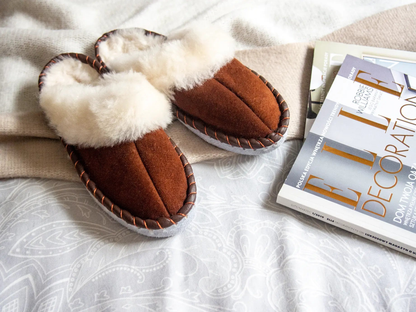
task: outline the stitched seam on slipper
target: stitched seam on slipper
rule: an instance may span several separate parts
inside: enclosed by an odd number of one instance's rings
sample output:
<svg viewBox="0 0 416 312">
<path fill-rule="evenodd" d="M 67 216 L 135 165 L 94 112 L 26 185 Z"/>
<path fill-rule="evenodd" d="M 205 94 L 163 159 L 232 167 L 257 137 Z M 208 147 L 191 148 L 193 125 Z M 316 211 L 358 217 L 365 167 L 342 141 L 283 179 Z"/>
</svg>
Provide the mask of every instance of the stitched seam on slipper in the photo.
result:
<svg viewBox="0 0 416 312">
<path fill-rule="evenodd" d="M 154 183 L 154 182 L 145 165 L 144 166 L 144 167 L 149 177 L 149 178 L 152 182 L 152 184 L 161 201 L 162 202 L 165 209 L 169 217 L 173 216 L 172 215 L 167 208 L 165 203 Z M 142 159 L 138 148 L 136 142 L 134 142 L 134 144 L 136 148 L 138 154 L 141 159 Z"/>
<path fill-rule="evenodd" d="M 175 151 L 179 157 L 180 160 L 185 170 L 185 174 L 187 181 L 187 196 L 185 200 L 187 202 L 192 201 L 190 200 L 195 200 L 196 194 L 196 189 L 197 188 L 193 187 L 191 188 L 195 188 L 195 191 L 191 191 L 190 189 L 193 184 L 195 184 L 195 180 L 193 171 L 191 166 L 186 157 L 182 152 L 178 146 L 174 142 L 170 137 L 169 140 L 172 145 L 172 147 Z M 184 210 L 185 205 L 185 203 L 176 213 L 171 216 L 180 215 L 186 217 L 187 217 L 187 214 L 180 213 Z M 193 177 L 192 182 L 188 182 L 190 177 Z M 189 170 L 191 174 L 187 175 L 187 174 L 187 170 Z M 194 201 L 191 208 L 192 209 L 195 204 Z M 188 167 L 189 165 L 189 169 L 185 169 Z M 186 213 L 189 213 L 190 209 L 189 211 Z"/>
<path fill-rule="evenodd" d="M 251 110 L 258 120 L 259 120 L 271 131 L 270 133 L 274 131 L 274 129 L 270 129 L 270 127 L 261 119 L 247 103 L 247 102 L 244 101 L 238 94 L 234 93 L 231 89 L 216 78 L 214 77 L 213 79 L 219 83 L 221 85 L 228 90 L 236 97 L 242 101 L 246 106 L 248 108 Z"/>
<path fill-rule="evenodd" d="M 208 126 L 204 122 L 197 118 L 193 116 L 186 113 L 179 108 L 175 104 L 174 107 L 177 113 L 176 115 L 178 119 L 186 125 L 195 129 L 201 133 L 222 143 L 230 145 L 234 147 L 247 148 L 255 149 L 264 148 L 271 145 L 267 143 L 269 142 L 273 144 L 277 142 L 269 139 L 267 137 L 251 138 L 230 136 L 225 134 L 222 132 Z M 248 146 L 246 147 L 241 146 L 241 144 L 237 145 L 234 145 L 229 142 L 232 140 L 238 142 L 242 140 L 246 141 Z M 195 121 L 201 124 L 205 129 L 209 129 L 211 131 L 203 131 L 195 126 Z M 183 118 L 178 115 L 179 111 L 183 117 Z M 268 140 L 269 141 L 263 142 L 262 144 L 262 140 Z M 214 135 L 208 133 L 213 131 Z M 189 124 L 189 120 L 193 122 Z M 253 144 L 258 144 L 253 147 Z M 274 132 L 270 133 L 273 134 Z"/>
<path fill-rule="evenodd" d="M 287 131 L 290 118 L 290 116 L 283 117 L 285 116 L 286 110 L 289 114 L 289 108 L 285 100 L 282 96 L 279 91 L 278 91 L 263 77 L 256 72 L 250 69 L 250 71 L 262 81 L 269 89 L 272 93 L 275 98 L 281 113 L 280 118 L 280 122 L 279 120 L 278 127 L 272 132 L 275 134 L 279 134 L 277 135 L 282 136 L 281 132 L 284 128 L 285 129 L 284 133 L 285 132 Z"/>
<path fill-rule="evenodd" d="M 268 82 L 260 75 L 256 72 L 250 69 L 252 73 L 262 81 L 269 89 L 272 93 L 275 99 L 281 113 L 281 120 L 280 120 L 277 128 L 275 129 L 264 138 L 254 138 L 254 140 L 260 144 L 261 148 L 267 147 L 262 142 L 263 139 L 266 139 L 272 142 L 272 144 L 277 142 L 283 137 L 282 130 L 285 133 L 288 127 L 286 120 L 290 120 L 290 117 L 288 116 L 282 119 L 284 113 L 290 110 L 286 102 L 278 91 Z M 233 136 L 229 136 L 221 132 L 218 132 L 214 129 L 209 126 L 207 127 L 205 123 L 200 119 L 188 114 L 183 111 L 174 103 L 173 103 L 176 110 L 176 117 L 182 121 L 186 124 L 191 126 L 186 119 L 192 119 L 192 127 L 201 132 L 201 130 L 196 127 L 194 122 L 198 119 L 205 129 L 209 129 L 214 132 L 214 136 L 211 135 L 205 132 L 205 136 L 206 135 L 217 140 L 221 142 L 231 144 L 227 139 L 232 138 L 238 140 L 239 138 Z M 280 137 L 276 140 L 271 140 L 268 135 L 277 135 Z M 227 140 L 220 139 L 217 135 L 221 134 L 224 135 Z M 184 118 L 179 117 L 178 112 L 180 111 Z M 248 141 L 252 139 L 242 138 Z M 282 106 L 287 108 L 282 109 Z M 284 122 L 286 124 L 281 124 Z M 268 146 L 270 144 L 265 144 Z"/>
</svg>

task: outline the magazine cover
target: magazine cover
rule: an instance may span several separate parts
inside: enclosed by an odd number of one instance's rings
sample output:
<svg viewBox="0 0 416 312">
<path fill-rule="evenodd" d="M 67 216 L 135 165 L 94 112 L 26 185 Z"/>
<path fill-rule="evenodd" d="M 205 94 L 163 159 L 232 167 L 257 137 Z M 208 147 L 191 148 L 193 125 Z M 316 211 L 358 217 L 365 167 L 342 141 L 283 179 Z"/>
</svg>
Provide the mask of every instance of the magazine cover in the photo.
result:
<svg viewBox="0 0 416 312">
<path fill-rule="evenodd" d="M 416 93 L 411 84 L 415 78 L 391 69 L 347 55 L 334 81 L 321 109 L 287 178 L 278 195 L 277 202 L 315 217 L 322 220 L 416 257 Z"/>
<path fill-rule="evenodd" d="M 357 45 L 347 44 L 335 42 L 323 41 L 317 41 L 315 45 L 310 85 L 310 90 L 308 99 L 305 125 L 304 138 L 306 138 L 317 115 L 320 109 L 336 75 L 347 54 L 352 55 L 373 63 L 401 72 L 406 72 L 409 76 L 416 77 L 416 53 L 413 52 Z"/>
</svg>

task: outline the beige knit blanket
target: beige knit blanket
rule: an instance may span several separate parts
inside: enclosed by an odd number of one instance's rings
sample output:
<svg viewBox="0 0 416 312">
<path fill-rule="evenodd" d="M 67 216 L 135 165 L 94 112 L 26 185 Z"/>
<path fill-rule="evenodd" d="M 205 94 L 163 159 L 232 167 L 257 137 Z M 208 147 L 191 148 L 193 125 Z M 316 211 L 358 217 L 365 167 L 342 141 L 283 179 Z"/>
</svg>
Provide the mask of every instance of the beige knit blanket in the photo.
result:
<svg viewBox="0 0 416 312">
<path fill-rule="evenodd" d="M 5 112 L 0 115 L 0 178 L 21 177 L 34 177 L 73 180 L 79 179 L 60 142 L 53 131 L 48 127 L 42 113 L 38 111 L 20 113 Z M 287 140 L 303 139 L 303 134 L 306 106 L 313 52 L 313 42 L 282 45 L 279 46 L 238 51 L 236 56 L 243 63 L 267 78 L 272 85 L 283 95 L 290 108 L 291 121 Z M 325 36 L 320 40 L 333 41 L 413 51 L 416 51 L 416 36 L 413 25 L 416 14 L 416 4 L 411 4 L 386 11 L 372 16 Z M 187 130 L 176 121 L 167 128 L 168 135 L 177 143 L 192 164 L 204 160 L 230 156 L 234 154 L 216 148 L 206 143 Z M 37 94 L 36 81 L 28 81 L 26 89 L 20 90 L 22 98 Z M 13 66 L 14 59 L 10 58 L 10 62 L 1 66 Z M 33 43 L 28 33 L 27 44 Z M 13 88 L 12 81 L 9 88 Z M 23 64 L 21 70 L 25 70 Z"/>
</svg>

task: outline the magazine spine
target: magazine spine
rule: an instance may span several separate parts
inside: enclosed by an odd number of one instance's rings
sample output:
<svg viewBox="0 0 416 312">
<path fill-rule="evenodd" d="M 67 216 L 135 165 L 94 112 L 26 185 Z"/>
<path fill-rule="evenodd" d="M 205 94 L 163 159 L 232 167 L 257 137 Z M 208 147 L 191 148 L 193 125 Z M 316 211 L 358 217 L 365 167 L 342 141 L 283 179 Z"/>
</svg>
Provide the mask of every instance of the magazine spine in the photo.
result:
<svg viewBox="0 0 416 312">
<path fill-rule="evenodd" d="M 360 236 L 367 239 L 398 251 L 416 258 L 416 251 L 414 251 L 412 247 L 407 246 L 396 240 L 390 238 L 384 235 L 381 235 L 360 227 L 355 224 L 338 218 L 333 216 L 330 216 L 322 212 L 314 210 L 313 208 L 292 200 L 279 194 L 277 202 L 280 204 L 324 222 L 340 228 L 349 232 Z"/>
</svg>

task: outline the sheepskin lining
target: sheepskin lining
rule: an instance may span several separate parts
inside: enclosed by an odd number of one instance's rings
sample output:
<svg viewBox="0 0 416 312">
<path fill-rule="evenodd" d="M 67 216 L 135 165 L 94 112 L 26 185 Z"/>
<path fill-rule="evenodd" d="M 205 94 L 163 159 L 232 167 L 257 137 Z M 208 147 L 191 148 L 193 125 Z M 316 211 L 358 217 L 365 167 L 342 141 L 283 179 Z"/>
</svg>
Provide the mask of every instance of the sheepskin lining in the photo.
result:
<svg viewBox="0 0 416 312">
<path fill-rule="evenodd" d="M 228 34 L 215 25 L 200 23 L 189 28 L 183 29 L 169 35 L 167 40 L 159 36 L 146 35 L 143 30 L 131 29 L 119 30 L 112 34 L 104 41 L 100 43 L 99 52 L 103 60 L 110 69 L 119 72 L 131 70 L 143 73 L 152 85 L 162 92 L 171 97 L 175 90 L 188 90 L 200 85 L 208 79 L 212 78 L 219 69 L 233 59 L 235 50 L 233 38 Z"/>
<path fill-rule="evenodd" d="M 145 30 L 140 28 L 128 28 L 126 29 L 119 29 L 104 41 L 100 45 L 100 56 L 106 63 L 111 64 L 115 59 L 123 55 L 130 54 L 141 50 L 145 50 L 155 45 L 159 45 L 163 43 L 167 38 L 163 36 L 151 35 L 146 35 Z"/>
<path fill-rule="evenodd" d="M 142 74 L 130 71 L 106 74 L 102 77 L 90 66 L 72 58 L 68 57 L 52 65 L 45 71 L 46 75 L 40 97 L 40 105 L 44 110 L 50 124 L 67 143 L 83 147 L 100 147 L 113 146 L 117 144 L 136 140 L 142 137 L 147 133 L 167 126 L 172 120 L 171 106 L 167 98 L 150 84 Z"/>
</svg>

